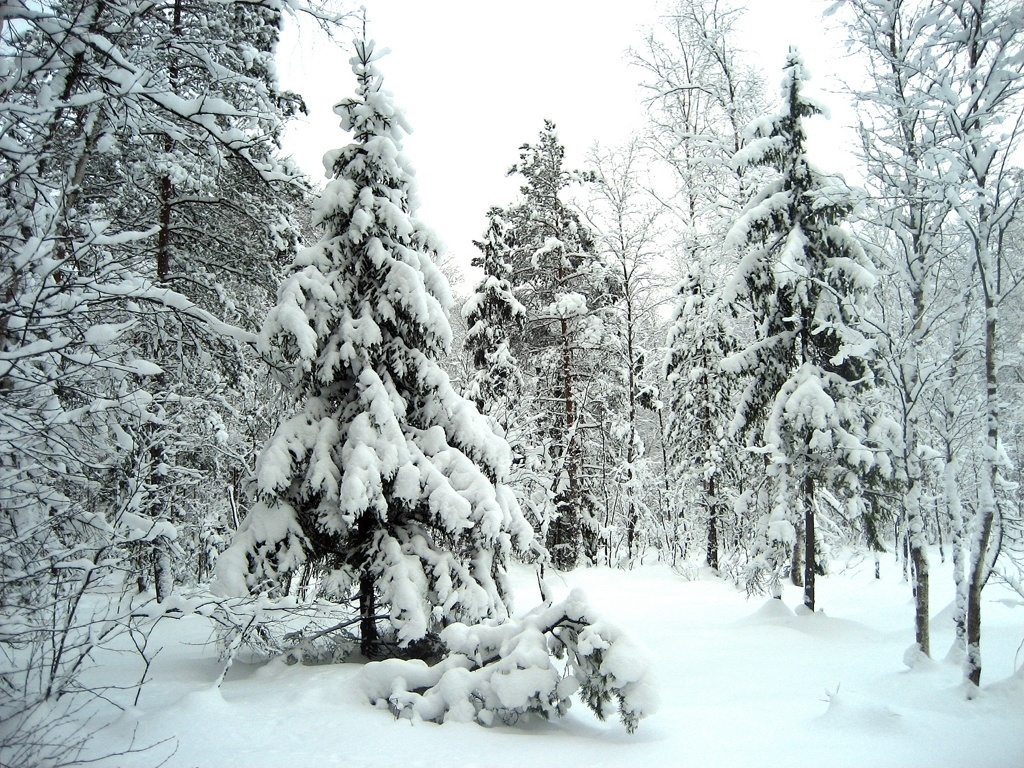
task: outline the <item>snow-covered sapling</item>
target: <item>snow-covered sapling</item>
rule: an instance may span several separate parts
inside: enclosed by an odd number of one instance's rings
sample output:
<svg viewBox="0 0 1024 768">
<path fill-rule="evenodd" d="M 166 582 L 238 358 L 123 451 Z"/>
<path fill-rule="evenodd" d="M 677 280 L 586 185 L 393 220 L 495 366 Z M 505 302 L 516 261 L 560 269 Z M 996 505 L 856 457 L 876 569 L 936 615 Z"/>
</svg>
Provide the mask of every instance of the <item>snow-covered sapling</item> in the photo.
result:
<svg viewBox="0 0 1024 768">
<path fill-rule="evenodd" d="M 571 697 L 576 693 L 601 721 L 612 711 L 614 698 L 622 724 L 632 734 L 642 718 L 654 713 L 658 702 L 650 670 L 641 652 L 620 629 L 598 617 L 581 591 L 575 590 L 559 604 L 548 601 L 521 618 L 500 624 L 452 625 L 440 632 L 447 653 L 441 661 L 431 666 L 422 661 L 394 659 L 367 664 L 361 673 L 362 685 L 371 702 L 390 709 L 397 717 L 416 718 L 436 722 L 512 723 L 532 713 L 550 719 L 563 716 L 571 705 Z"/>
</svg>

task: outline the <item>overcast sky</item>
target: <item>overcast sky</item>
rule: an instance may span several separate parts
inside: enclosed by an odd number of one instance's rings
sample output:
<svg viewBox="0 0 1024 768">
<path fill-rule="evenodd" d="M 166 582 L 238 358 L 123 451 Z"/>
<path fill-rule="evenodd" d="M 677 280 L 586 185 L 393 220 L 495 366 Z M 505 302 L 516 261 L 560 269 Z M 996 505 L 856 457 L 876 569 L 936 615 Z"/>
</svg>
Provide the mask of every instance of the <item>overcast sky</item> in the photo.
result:
<svg viewBox="0 0 1024 768">
<path fill-rule="evenodd" d="M 368 35 L 392 52 L 378 63 L 386 84 L 414 130 L 403 146 L 417 173 L 422 219 L 441 236 L 455 256 L 467 265 L 474 251 L 471 241 L 483 232 L 486 209 L 512 201 L 519 183 L 504 174 L 518 158 L 518 146 L 537 137 L 545 117 L 555 121 L 571 167 L 583 167 L 586 151 L 596 142 L 612 147 L 642 127 L 644 116 L 637 80 L 640 73 L 626 62 L 626 49 L 640 44 L 642 28 L 657 24 L 658 0 L 631 0 L 621 3 L 574 0 L 368 0 Z M 788 45 L 796 43 L 833 114 L 831 125 L 819 120 L 810 129 L 815 161 L 829 171 L 849 162 L 841 152 L 848 141 L 841 129 L 851 116 L 841 97 L 826 92 L 837 88 L 835 73 L 844 55 L 840 36 L 821 22 L 822 0 L 749 0 L 741 44 L 763 71 L 774 96 Z M 351 53 L 326 43 L 315 31 L 290 28 L 278 48 L 283 87 L 302 92 L 311 114 L 291 131 L 285 146 L 313 178 L 322 178 L 322 153 L 347 142 L 330 107 L 354 91 L 355 81 L 347 62 Z"/>
</svg>

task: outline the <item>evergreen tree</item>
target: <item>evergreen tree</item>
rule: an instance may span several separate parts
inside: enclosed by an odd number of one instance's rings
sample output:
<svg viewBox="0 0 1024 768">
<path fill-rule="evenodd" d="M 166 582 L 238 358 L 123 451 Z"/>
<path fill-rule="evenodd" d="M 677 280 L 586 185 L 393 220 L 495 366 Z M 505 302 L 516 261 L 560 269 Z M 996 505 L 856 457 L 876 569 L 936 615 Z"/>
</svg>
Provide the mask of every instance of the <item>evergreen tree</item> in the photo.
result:
<svg viewBox="0 0 1024 768">
<path fill-rule="evenodd" d="M 602 533 L 596 519 L 595 467 L 589 463 L 584 433 L 601 422 L 589 397 L 591 384 L 596 381 L 606 332 L 601 311 L 612 301 L 615 276 L 597 254 L 594 237 L 562 197 L 567 188 L 584 177 L 563 167 L 565 152 L 552 122 L 546 121 L 537 143 L 522 145 L 519 162 L 509 172 L 522 175 L 521 200 L 503 212 L 509 227 L 506 259 L 511 266 L 511 283 L 515 296 L 526 309 L 525 332 L 512 337 L 511 351 L 533 375 L 526 400 L 531 418 L 529 434 L 523 434 L 521 451 L 537 484 L 520 491 L 538 520 L 554 565 L 564 569 L 575 567 L 581 556 L 594 560 Z"/>
<path fill-rule="evenodd" d="M 326 230 L 319 244 L 300 252 L 263 327 L 261 349 L 279 368 L 296 401 L 296 411 L 280 423 L 258 459 L 256 477 L 258 501 L 218 566 L 221 589 L 237 593 L 286 588 L 287 577 L 307 561 L 320 561 L 333 571 L 327 581 L 335 594 L 358 597 L 363 654 L 379 655 L 378 610 L 387 610 L 396 639 L 403 647 L 454 621 L 474 622 L 508 616 L 506 568 L 513 545 L 526 546 L 531 534 L 505 481 L 511 459 L 508 447 L 471 403 L 458 395 L 437 361 L 452 339 L 447 314 L 451 299 L 447 283 L 432 259 L 438 243 L 417 219 L 413 175 L 400 146 L 408 127 L 382 83 L 373 42 L 359 41 L 351 62 L 357 81 L 356 95 L 335 106 L 353 142 L 324 157 L 334 176 L 315 203 L 315 219 Z"/>
<path fill-rule="evenodd" d="M 872 264 L 842 224 L 852 208 L 852 196 L 840 179 L 825 176 L 809 164 L 806 154 L 804 120 L 822 111 L 801 92 L 807 74 L 795 49 L 790 49 L 785 67 L 780 114 L 753 123 L 753 139 L 735 156 L 736 165 L 773 169 L 776 176 L 752 197 L 730 232 L 728 242 L 742 250 L 742 259 L 726 293 L 736 313 L 749 312 L 754 324 L 755 340 L 723 363 L 727 371 L 749 377 L 734 420 L 734 429 L 752 436 L 752 447 L 766 457 L 774 489 L 775 506 L 763 524 L 767 548 L 757 560 L 751 577 L 775 580 L 790 548 L 803 557 L 804 604 L 814 609 L 817 562 L 815 519 L 819 489 L 832 488 L 845 497 L 860 495 L 862 477 L 882 459 L 868 445 L 869 418 L 862 404 L 862 392 L 872 384 L 872 342 L 864 335 L 862 319 L 864 298 L 874 284 Z"/>
<path fill-rule="evenodd" d="M 464 347 L 470 355 L 475 370 L 467 388 L 467 397 L 473 400 L 481 411 L 490 415 L 507 431 L 524 387 L 523 374 L 511 348 L 513 341 L 522 334 L 527 311 L 515 296 L 511 282 L 512 267 L 508 260 L 512 235 L 500 209 L 494 207 L 488 214 L 489 223 L 483 240 L 474 242 L 480 253 L 472 260 L 472 265 L 483 270 L 485 276 L 477 283 L 474 293 L 461 309 L 468 330 Z"/>
<path fill-rule="evenodd" d="M 667 432 L 670 449 L 671 470 L 677 479 L 678 517 L 685 517 L 691 502 L 699 508 L 706 533 L 706 556 L 708 565 L 717 570 L 720 564 L 720 527 L 727 508 L 728 492 L 723 483 L 729 468 L 728 457 L 736 447 L 729 438 L 728 427 L 733 408 L 734 381 L 720 371 L 721 361 L 735 351 L 737 344 L 725 322 L 719 298 L 708 290 L 706 278 L 691 271 L 678 287 L 678 301 L 674 321 L 668 335 L 665 365 L 666 395 L 668 402 Z"/>
</svg>

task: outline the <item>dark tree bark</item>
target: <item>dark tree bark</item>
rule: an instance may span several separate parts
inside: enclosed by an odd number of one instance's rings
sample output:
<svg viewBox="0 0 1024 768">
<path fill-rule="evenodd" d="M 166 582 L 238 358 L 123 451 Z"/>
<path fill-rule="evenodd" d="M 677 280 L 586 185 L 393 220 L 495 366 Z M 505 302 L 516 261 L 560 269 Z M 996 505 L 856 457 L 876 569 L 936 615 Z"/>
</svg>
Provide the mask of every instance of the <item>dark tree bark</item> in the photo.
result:
<svg viewBox="0 0 1024 768">
<path fill-rule="evenodd" d="M 367 658 L 373 658 L 377 653 L 379 639 L 376 620 L 376 610 L 375 577 L 371 574 L 365 574 L 360 577 L 359 588 L 359 602 L 361 650 L 362 655 Z"/>
<path fill-rule="evenodd" d="M 807 477 L 805 481 L 804 496 L 804 543 L 805 547 L 804 558 L 804 582 L 803 603 L 812 613 L 815 608 L 815 584 L 817 563 L 816 552 L 815 513 L 815 485 L 813 477 Z"/>
<path fill-rule="evenodd" d="M 710 476 L 708 480 L 707 488 L 709 501 L 709 512 L 707 524 L 707 545 L 706 554 L 708 566 L 717 572 L 719 568 L 719 547 L 717 526 L 719 514 L 718 502 L 715 496 L 716 489 L 714 476 Z"/>
</svg>

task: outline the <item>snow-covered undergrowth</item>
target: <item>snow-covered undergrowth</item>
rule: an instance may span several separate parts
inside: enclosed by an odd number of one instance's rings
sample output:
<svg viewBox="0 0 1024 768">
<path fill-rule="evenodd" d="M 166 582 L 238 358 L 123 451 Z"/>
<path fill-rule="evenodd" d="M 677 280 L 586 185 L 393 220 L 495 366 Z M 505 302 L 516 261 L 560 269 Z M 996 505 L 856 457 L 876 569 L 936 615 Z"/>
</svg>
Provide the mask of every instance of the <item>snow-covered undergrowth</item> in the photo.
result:
<svg viewBox="0 0 1024 768">
<path fill-rule="evenodd" d="M 911 591 L 889 559 L 884 561 L 881 581 L 872 579 L 872 562 L 833 560 L 831 575 L 818 581 L 819 613 L 802 614 L 798 589 L 786 586 L 782 601 L 747 597 L 729 583 L 704 574 L 690 581 L 659 565 L 628 571 L 586 569 L 549 579 L 557 603 L 581 587 L 601 613 L 629 635 L 649 658 L 661 702 L 659 710 L 630 735 L 612 718 L 602 723 L 577 702 L 560 720 L 526 716 L 509 726 L 496 719 L 489 729 L 474 723 L 400 719 L 367 703 L 364 665 L 248 664 L 238 659 L 219 688 L 214 685 L 221 669 L 208 623 L 197 615 L 161 626 L 163 644 L 138 703 L 102 733 L 95 748 L 115 751 L 135 732 L 137 744 L 173 737 L 177 748 L 166 764 L 169 768 L 239 766 L 449 768 L 453 766 L 686 766 L 963 766 L 1020 768 L 1024 760 L 1024 671 L 1014 673 L 1024 662 L 1024 600 L 994 581 L 984 591 L 983 690 L 971 701 L 963 693 L 959 664 L 941 658 L 954 639 L 948 606 L 952 599 L 951 573 L 934 554 L 932 631 L 936 660 L 906 668 L 902 657 L 914 639 Z M 532 570 L 514 570 L 519 622 L 540 600 Z M 129 767 L 154 765 L 171 750 L 168 744 L 147 755 L 128 755 L 106 764 Z M 112 657 L 102 673 L 108 683 L 129 672 L 119 667 L 129 657 Z"/>
<path fill-rule="evenodd" d="M 621 721 L 630 733 L 635 732 L 640 719 L 655 713 L 657 703 L 651 672 L 644 656 L 619 628 L 598 618 L 581 591 L 576 589 L 562 602 L 542 605 L 522 617 L 497 625 L 468 626 L 456 623 L 442 630 L 440 638 L 446 650 L 443 660 L 431 666 L 420 660 L 393 659 L 366 664 L 361 678 L 369 700 L 401 717 L 439 722 L 478 722 L 491 726 L 496 719 L 509 725 L 534 712 L 550 720 L 566 715 L 576 692 L 602 721 L 608 716 L 614 697 Z"/>
</svg>

